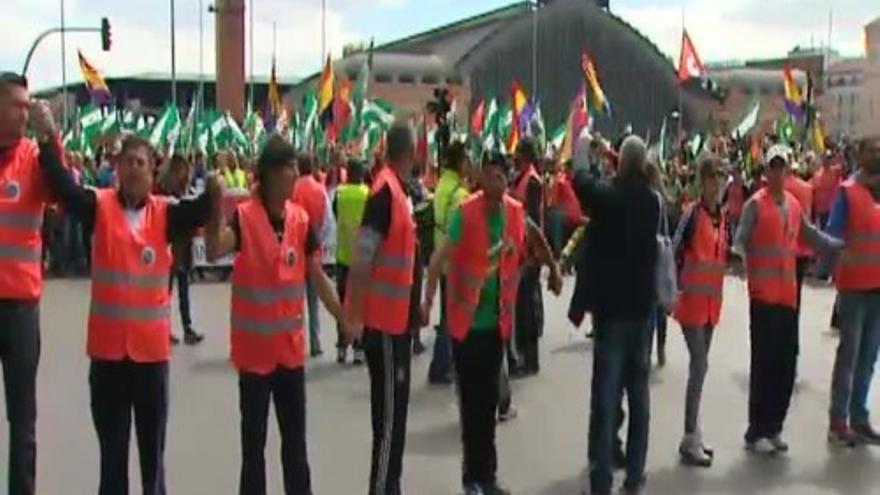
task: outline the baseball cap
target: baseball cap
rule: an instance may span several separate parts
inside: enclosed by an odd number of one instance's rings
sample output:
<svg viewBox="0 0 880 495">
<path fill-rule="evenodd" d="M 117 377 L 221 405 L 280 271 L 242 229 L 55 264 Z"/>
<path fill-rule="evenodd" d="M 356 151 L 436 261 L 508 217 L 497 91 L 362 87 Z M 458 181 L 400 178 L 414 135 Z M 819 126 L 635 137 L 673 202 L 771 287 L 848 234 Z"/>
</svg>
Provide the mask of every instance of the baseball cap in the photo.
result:
<svg viewBox="0 0 880 495">
<path fill-rule="evenodd" d="M 777 144 L 770 147 L 766 155 L 766 162 L 767 166 L 771 166 L 774 160 L 782 160 L 783 164 L 787 166 L 789 164 L 790 154 L 790 149 L 786 146 Z"/>
</svg>

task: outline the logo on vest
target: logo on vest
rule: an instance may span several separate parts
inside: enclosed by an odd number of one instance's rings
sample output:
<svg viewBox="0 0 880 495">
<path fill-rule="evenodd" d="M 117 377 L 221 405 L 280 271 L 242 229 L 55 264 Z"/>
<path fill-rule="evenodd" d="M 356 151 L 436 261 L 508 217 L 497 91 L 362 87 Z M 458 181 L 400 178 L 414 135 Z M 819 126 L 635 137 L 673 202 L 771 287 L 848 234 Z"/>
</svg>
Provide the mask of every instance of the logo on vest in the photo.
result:
<svg viewBox="0 0 880 495">
<path fill-rule="evenodd" d="M 10 200 L 16 200 L 20 197 L 21 188 L 20 183 L 14 180 L 9 180 L 3 187 L 3 191 L 4 197 Z"/>
<path fill-rule="evenodd" d="M 289 266 L 291 266 L 295 265 L 297 259 L 295 250 L 291 247 L 286 251 L 284 259 L 285 259 L 285 263 Z"/>
<path fill-rule="evenodd" d="M 151 265 L 155 262 L 156 254 L 152 247 L 147 246 L 142 250 L 141 255 L 141 263 L 148 266 Z"/>
</svg>

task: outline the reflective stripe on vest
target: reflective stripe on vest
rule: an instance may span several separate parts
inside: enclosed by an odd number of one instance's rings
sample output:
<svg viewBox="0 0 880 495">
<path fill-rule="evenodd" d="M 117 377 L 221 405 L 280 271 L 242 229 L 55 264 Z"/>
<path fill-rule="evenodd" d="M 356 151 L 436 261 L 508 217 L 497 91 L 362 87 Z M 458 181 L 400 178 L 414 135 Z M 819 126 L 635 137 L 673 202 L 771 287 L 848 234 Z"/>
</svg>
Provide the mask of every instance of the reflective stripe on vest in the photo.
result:
<svg viewBox="0 0 880 495">
<path fill-rule="evenodd" d="M 43 222 L 43 217 L 41 214 L 20 212 L 4 211 L 0 211 L 0 227 L 4 227 L 20 229 L 37 230 L 41 229 Z"/>
<path fill-rule="evenodd" d="M 170 317 L 170 306 L 166 305 L 153 307 L 142 307 L 126 306 L 100 302 L 93 299 L 90 306 L 90 313 L 99 316 L 110 319 L 134 321 L 139 322 L 152 322 L 158 320 L 163 320 Z"/>
<path fill-rule="evenodd" d="M 113 285 L 127 286 L 142 289 L 163 289 L 168 287 L 169 276 L 159 275 L 142 275 L 104 269 L 95 269 L 92 274 L 92 281 L 96 282 Z"/>
<path fill-rule="evenodd" d="M 30 248 L 14 245 L 5 244 L 0 241 L 0 260 L 6 260 L 22 262 L 40 262 L 42 259 L 42 250 L 39 248 Z"/>
<path fill-rule="evenodd" d="M 300 299 L 304 297 L 306 287 L 302 284 L 288 283 L 278 287 L 272 288 L 263 288 L 245 287 L 238 284 L 233 284 L 232 289 L 232 297 L 256 304 L 270 304 L 287 299 Z"/>
<path fill-rule="evenodd" d="M 265 335 L 270 335 L 295 331 L 302 330 L 304 320 L 302 315 L 294 315 L 288 317 L 270 320 L 259 320 L 238 316 L 232 318 L 232 327 L 241 331 Z"/>
</svg>

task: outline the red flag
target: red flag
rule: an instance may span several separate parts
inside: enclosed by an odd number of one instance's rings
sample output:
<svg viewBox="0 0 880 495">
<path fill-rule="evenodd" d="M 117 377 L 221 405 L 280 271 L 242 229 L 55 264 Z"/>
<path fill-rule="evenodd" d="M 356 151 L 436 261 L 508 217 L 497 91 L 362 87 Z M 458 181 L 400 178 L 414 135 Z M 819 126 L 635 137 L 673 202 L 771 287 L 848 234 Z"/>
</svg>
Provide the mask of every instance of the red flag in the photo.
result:
<svg viewBox="0 0 880 495">
<path fill-rule="evenodd" d="M 693 78 L 702 78 L 708 75 L 707 71 L 700 58 L 686 30 L 683 32 L 681 53 L 679 62 L 678 77 L 679 83 Z"/>
<path fill-rule="evenodd" d="M 474 136 L 480 136 L 483 128 L 485 116 L 485 101 L 486 100 L 482 99 L 471 117 L 470 127 L 471 125 L 471 131 Z"/>
</svg>

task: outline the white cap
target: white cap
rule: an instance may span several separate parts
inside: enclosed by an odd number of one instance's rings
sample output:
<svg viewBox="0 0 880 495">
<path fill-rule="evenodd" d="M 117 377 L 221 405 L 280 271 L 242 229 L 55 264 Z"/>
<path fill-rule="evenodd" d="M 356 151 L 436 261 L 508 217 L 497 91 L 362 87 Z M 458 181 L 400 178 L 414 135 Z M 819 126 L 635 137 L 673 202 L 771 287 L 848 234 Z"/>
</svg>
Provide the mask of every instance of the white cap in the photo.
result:
<svg viewBox="0 0 880 495">
<path fill-rule="evenodd" d="M 787 165 L 790 163 L 791 151 L 787 146 L 779 144 L 770 147 L 766 155 L 766 164 L 769 165 L 774 159 L 781 158 Z"/>
</svg>

